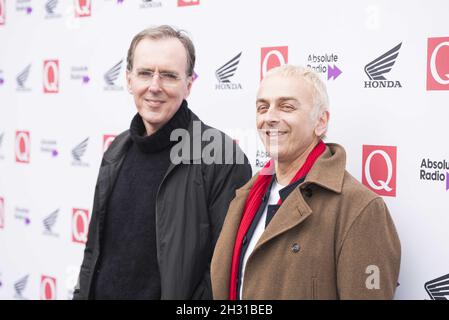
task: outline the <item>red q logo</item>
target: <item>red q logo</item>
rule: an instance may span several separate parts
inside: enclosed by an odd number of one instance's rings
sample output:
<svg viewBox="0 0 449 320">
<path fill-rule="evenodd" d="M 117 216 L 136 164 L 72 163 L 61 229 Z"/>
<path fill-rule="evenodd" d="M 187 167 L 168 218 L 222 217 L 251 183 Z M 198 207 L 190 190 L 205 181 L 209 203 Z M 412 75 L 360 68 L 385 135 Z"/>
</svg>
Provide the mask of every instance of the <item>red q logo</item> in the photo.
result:
<svg viewBox="0 0 449 320">
<path fill-rule="evenodd" d="M 84 209 L 73 208 L 72 213 L 72 241 L 76 243 L 80 243 L 85 244 L 87 241 L 88 230 L 89 222 L 89 215 L 88 210 Z"/>
<path fill-rule="evenodd" d="M 29 163 L 30 161 L 30 135 L 28 131 L 16 131 L 15 150 L 16 162 L 21 163 Z"/>
<path fill-rule="evenodd" d="M 428 38 L 427 72 L 427 90 L 449 90 L 449 37 L 440 37 L 438 38 Z"/>
<path fill-rule="evenodd" d="M 261 48 L 261 64 L 260 79 L 262 80 L 268 70 L 282 65 L 288 63 L 288 46 L 282 46 L 278 47 L 271 47 Z"/>
<path fill-rule="evenodd" d="M 198 5 L 200 4 L 200 0 L 178 0 L 178 7 L 189 6 Z"/>
<path fill-rule="evenodd" d="M 117 135 L 103 135 L 103 153 L 106 152 L 106 151 L 114 140 L 116 136 Z"/>
<path fill-rule="evenodd" d="M 91 1 L 89 0 L 75 0 L 75 16 L 78 17 L 86 17 L 91 15 Z"/>
<path fill-rule="evenodd" d="M 4 25 L 5 23 L 5 2 L 4 0 L 0 0 L 0 25 Z"/>
<path fill-rule="evenodd" d="M 59 61 L 57 60 L 46 60 L 45 62 L 44 60 L 44 65 L 43 74 L 44 72 L 43 83 L 44 93 L 57 93 L 59 90 Z"/>
<path fill-rule="evenodd" d="M 56 300 L 56 279 L 52 277 L 46 276 L 42 276 L 41 279 L 41 288 L 40 299 L 43 300 Z"/>
<path fill-rule="evenodd" d="M 396 156 L 397 148 L 394 146 L 375 146 L 363 145 L 363 154 L 362 183 L 376 193 L 383 196 L 396 196 Z"/>
<path fill-rule="evenodd" d="M 4 229 L 4 218 L 5 214 L 4 203 L 4 198 L 0 197 L 0 229 Z"/>
</svg>

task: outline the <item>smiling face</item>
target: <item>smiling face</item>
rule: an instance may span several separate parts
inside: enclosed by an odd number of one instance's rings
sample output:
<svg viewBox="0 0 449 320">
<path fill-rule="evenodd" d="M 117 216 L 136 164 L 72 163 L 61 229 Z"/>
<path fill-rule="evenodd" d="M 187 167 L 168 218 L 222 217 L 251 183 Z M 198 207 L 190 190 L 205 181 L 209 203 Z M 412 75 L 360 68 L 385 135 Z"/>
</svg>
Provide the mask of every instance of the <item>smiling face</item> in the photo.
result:
<svg viewBox="0 0 449 320">
<path fill-rule="evenodd" d="M 148 38 L 144 38 L 137 45 L 134 52 L 133 69 L 126 73 L 128 92 L 133 95 L 137 110 L 144 122 L 148 135 L 152 134 L 170 120 L 179 108 L 183 100 L 187 98 L 190 92 L 192 81 L 192 77 L 187 76 L 187 54 L 185 49 L 181 42 L 175 38 L 167 38 L 155 40 Z M 158 74 L 165 74 L 171 76 L 178 76 L 177 80 L 164 81 Z M 155 76 L 151 78 L 147 76 L 153 72 Z"/>
<path fill-rule="evenodd" d="M 275 73 L 265 77 L 261 82 L 257 96 L 256 109 L 256 123 L 260 137 L 271 157 L 276 159 L 280 162 L 292 162 L 300 157 L 308 150 L 318 142 L 320 135 L 324 132 L 323 125 L 327 125 L 327 117 L 324 121 L 321 117 L 316 115 L 316 111 L 313 104 L 313 99 L 311 85 L 301 78 L 297 76 L 287 76 Z"/>
</svg>

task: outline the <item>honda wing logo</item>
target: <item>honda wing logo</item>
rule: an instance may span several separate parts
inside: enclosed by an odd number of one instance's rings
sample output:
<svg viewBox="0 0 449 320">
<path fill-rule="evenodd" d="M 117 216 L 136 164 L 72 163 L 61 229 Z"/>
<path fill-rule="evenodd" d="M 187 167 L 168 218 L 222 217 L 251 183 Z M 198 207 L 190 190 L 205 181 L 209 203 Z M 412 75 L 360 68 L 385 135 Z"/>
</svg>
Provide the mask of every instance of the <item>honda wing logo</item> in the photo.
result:
<svg viewBox="0 0 449 320">
<path fill-rule="evenodd" d="M 58 217 L 59 209 L 58 209 L 53 212 L 47 217 L 43 220 L 43 224 L 45 229 L 45 233 L 48 234 L 54 234 L 52 229 L 54 226 L 56 222 Z"/>
<path fill-rule="evenodd" d="M 230 83 L 230 82 L 229 78 L 233 76 L 234 75 L 236 70 L 239 63 L 239 59 L 240 59 L 242 53 L 241 52 L 216 71 L 216 76 L 219 82 L 226 83 Z"/>
<path fill-rule="evenodd" d="M 397 59 L 402 43 L 401 43 L 396 46 L 390 50 L 374 60 L 365 66 L 365 72 L 370 80 L 371 81 L 365 81 L 365 88 L 391 88 L 402 87 L 399 81 L 387 81 L 384 75 L 390 72 Z"/>
<path fill-rule="evenodd" d="M 123 60 L 121 60 L 109 70 L 105 73 L 104 78 L 105 82 L 110 86 L 114 86 L 115 84 L 115 82 L 118 78 L 121 68 Z"/>
<path fill-rule="evenodd" d="M 428 293 L 432 300 L 448 300 L 449 296 L 449 274 L 447 274 L 443 276 L 425 283 L 425 289 L 427 293 Z"/>
<path fill-rule="evenodd" d="M 23 292 L 25 289 L 28 281 L 29 275 L 26 275 L 26 276 L 17 281 L 14 285 L 15 293 L 15 297 L 19 299 L 25 299 L 23 296 Z"/>
<path fill-rule="evenodd" d="M 29 64 L 16 78 L 17 84 L 19 89 L 25 89 L 25 83 L 28 78 L 31 66 L 31 64 Z"/>
<path fill-rule="evenodd" d="M 83 165 L 87 166 L 87 164 L 82 162 L 82 158 L 84 155 L 86 151 L 88 145 L 89 137 L 88 137 L 80 143 L 74 148 L 73 148 L 71 152 L 74 160 L 73 163 L 75 165 Z"/>
</svg>

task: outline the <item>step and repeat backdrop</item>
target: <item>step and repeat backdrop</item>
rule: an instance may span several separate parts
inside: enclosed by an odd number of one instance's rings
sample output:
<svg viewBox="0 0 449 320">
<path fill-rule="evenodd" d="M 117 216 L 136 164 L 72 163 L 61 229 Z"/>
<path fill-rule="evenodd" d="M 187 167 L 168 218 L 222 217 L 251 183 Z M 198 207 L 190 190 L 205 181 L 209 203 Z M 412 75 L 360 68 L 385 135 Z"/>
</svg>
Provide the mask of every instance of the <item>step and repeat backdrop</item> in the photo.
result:
<svg viewBox="0 0 449 320">
<path fill-rule="evenodd" d="M 228 0 L 0 0 L 0 299 L 71 299 L 82 259 L 93 201 L 93 194 L 102 154 L 117 135 L 128 128 L 136 109 L 125 83 L 126 52 L 133 35 L 150 25 L 169 24 L 187 30 L 196 44 L 197 60 L 194 85 L 188 101 L 191 109 L 205 122 L 222 130 L 237 140 L 250 159 L 255 173 L 268 159 L 255 134 L 255 97 L 260 79 L 268 69 L 286 63 L 308 66 L 320 74 L 328 87 L 331 117 L 327 141 L 340 143 L 347 149 L 347 170 L 369 188 L 383 197 L 389 207 L 402 243 L 402 261 L 396 299 L 447 299 L 449 295 L 449 155 L 448 140 L 449 94 L 449 2 L 445 0 L 289 1 L 258 0 L 250 1 Z"/>
</svg>

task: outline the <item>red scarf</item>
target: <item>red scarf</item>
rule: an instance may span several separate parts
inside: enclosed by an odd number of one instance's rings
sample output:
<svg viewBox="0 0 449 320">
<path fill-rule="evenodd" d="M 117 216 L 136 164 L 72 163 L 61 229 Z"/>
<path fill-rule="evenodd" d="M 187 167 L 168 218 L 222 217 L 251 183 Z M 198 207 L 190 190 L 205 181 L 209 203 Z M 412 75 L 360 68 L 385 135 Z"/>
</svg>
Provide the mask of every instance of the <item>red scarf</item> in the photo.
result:
<svg viewBox="0 0 449 320">
<path fill-rule="evenodd" d="M 262 198 L 266 193 L 274 171 L 274 161 L 271 159 L 260 172 L 256 181 L 249 192 L 244 208 L 243 215 L 235 240 L 232 259 L 229 295 L 229 300 L 236 300 L 237 296 L 237 280 L 240 260 L 240 256 L 243 240 L 262 202 Z M 308 156 L 304 164 L 297 172 L 289 184 L 291 184 L 303 177 L 308 173 L 316 160 L 325 150 L 325 145 L 321 139 Z M 278 203 L 279 204 L 283 203 L 282 202 L 281 198 Z"/>
</svg>

